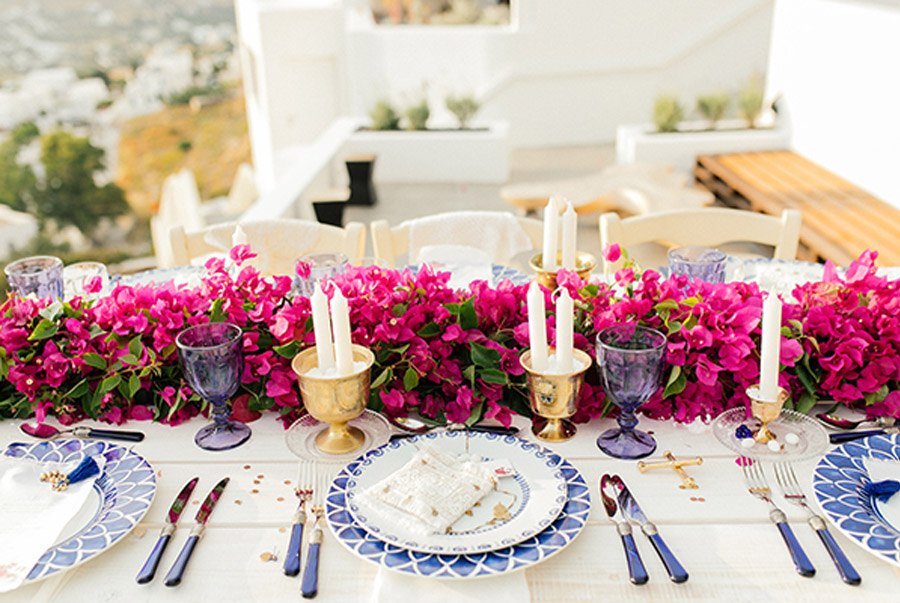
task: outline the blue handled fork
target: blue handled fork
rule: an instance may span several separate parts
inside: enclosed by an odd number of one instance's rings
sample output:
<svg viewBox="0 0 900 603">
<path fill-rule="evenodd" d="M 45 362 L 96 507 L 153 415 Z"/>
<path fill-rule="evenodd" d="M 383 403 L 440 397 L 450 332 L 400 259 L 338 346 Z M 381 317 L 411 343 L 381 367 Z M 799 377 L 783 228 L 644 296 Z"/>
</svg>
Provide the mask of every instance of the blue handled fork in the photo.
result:
<svg viewBox="0 0 900 603">
<path fill-rule="evenodd" d="M 816 570 L 799 543 L 787 521 L 785 514 L 772 501 L 770 489 L 761 465 L 758 461 L 752 461 L 748 459 L 742 468 L 749 492 L 757 498 L 766 502 L 770 508 L 769 516 L 772 522 L 776 524 L 789 551 L 796 570 L 802 577 L 814 577 Z"/>
<path fill-rule="evenodd" d="M 324 510 L 324 502 L 329 480 L 323 472 L 319 472 L 315 481 L 315 503 L 311 510 L 314 515 L 313 531 L 310 536 L 306 557 L 306 564 L 301 581 L 301 594 L 303 598 L 315 598 L 318 591 L 319 555 L 323 537 L 323 533 L 320 525 Z"/>
<path fill-rule="evenodd" d="M 311 461 L 302 461 L 295 494 L 299 501 L 297 510 L 292 519 L 292 525 L 289 543 L 283 567 L 286 576 L 296 576 L 300 573 L 301 563 L 301 555 L 304 527 L 307 519 L 306 504 L 313 496 L 313 477 L 314 469 Z"/>
<path fill-rule="evenodd" d="M 804 509 L 808 515 L 808 523 L 816 532 L 832 559 L 843 581 L 849 585 L 858 585 L 862 582 L 860 576 L 832 535 L 828 530 L 824 519 L 813 511 L 806 502 L 806 497 L 799 485 L 795 472 L 789 463 L 775 463 L 774 468 L 776 480 L 786 500 Z"/>
</svg>

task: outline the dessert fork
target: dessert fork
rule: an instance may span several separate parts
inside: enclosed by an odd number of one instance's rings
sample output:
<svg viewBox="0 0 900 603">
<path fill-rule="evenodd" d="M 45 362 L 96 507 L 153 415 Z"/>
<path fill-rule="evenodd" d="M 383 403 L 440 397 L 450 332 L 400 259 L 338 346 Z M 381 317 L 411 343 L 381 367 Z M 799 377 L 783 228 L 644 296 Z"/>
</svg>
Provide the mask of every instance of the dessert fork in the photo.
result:
<svg viewBox="0 0 900 603">
<path fill-rule="evenodd" d="M 790 463 L 775 463 L 774 470 L 776 480 L 786 500 L 804 509 L 808 515 L 808 523 L 816 532 L 832 559 L 843 581 L 850 585 L 858 585 L 862 582 L 860 576 L 827 528 L 825 521 L 810 508 L 806 502 L 806 497 L 799 485 L 796 475 Z"/>
<path fill-rule="evenodd" d="M 314 469 L 312 461 L 303 461 L 301 464 L 295 494 L 299 501 L 297 510 L 292 518 L 292 525 L 290 539 L 284 563 L 284 574 L 290 576 L 296 576 L 300 573 L 301 559 L 301 551 L 303 540 L 303 532 L 307 517 L 305 505 L 313 497 Z"/>
<path fill-rule="evenodd" d="M 778 528 L 791 555 L 796 571 L 803 577 L 813 577 L 816 570 L 797 540 L 791 528 L 787 522 L 785 514 L 773 503 L 771 496 L 771 492 L 760 462 L 747 460 L 741 467 L 750 493 L 757 498 L 767 503 L 770 508 L 769 518 Z"/>
</svg>

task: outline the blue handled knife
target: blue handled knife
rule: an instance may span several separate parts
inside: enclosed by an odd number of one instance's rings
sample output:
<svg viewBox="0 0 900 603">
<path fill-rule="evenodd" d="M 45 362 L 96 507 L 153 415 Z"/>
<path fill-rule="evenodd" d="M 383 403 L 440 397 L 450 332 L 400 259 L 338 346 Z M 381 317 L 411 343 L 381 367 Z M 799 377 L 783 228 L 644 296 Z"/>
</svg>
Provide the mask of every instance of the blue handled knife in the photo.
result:
<svg viewBox="0 0 900 603">
<path fill-rule="evenodd" d="M 173 587 L 179 584 L 196 545 L 203 533 L 206 524 L 212 511 L 215 507 L 230 479 L 226 476 L 208 494 L 195 517 L 196 524 L 192 529 L 189 537 L 172 567 L 166 576 L 164 584 L 168 587 Z"/>
<path fill-rule="evenodd" d="M 618 491 L 617 499 L 620 507 L 627 518 L 641 527 L 643 532 L 651 542 L 664 565 L 671 580 L 676 583 L 682 583 L 688 580 L 689 575 L 677 559 L 659 534 L 655 525 L 648 519 L 623 481 L 618 475 L 612 475 L 611 482 Z"/>
<path fill-rule="evenodd" d="M 177 522 L 193 492 L 199 478 L 194 476 L 182 489 L 173 502 L 167 514 L 167 521 L 150 555 L 141 569 L 136 579 L 139 584 L 144 584 L 152 581 L 162 556 L 176 528 Z"/>
</svg>

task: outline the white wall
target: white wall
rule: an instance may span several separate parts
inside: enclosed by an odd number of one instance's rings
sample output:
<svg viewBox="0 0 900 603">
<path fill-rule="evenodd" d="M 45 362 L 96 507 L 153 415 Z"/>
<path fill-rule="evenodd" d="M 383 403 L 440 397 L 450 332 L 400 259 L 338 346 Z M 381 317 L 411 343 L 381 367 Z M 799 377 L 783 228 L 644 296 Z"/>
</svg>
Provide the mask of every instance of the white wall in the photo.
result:
<svg viewBox="0 0 900 603">
<path fill-rule="evenodd" d="M 448 117 L 441 105 L 447 92 L 475 92 L 484 102 L 479 118 L 509 120 L 513 146 L 543 146 L 613 141 L 618 124 L 649 121 L 654 96 L 662 92 L 678 94 L 691 108 L 698 92 L 739 88 L 755 72 L 764 73 L 767 64 L 772 0 L 554 0 L 518 0 L 519 22 L 507 28 L 477 27 L 355 26 L 348 31 L 348 64 L 351 106 L 355 113 L 365 114 L 378 98 L 387 97 L 404 106 L 418 100 L 426 83 L 436 123 Z"/>
<path fill-rule="evenodd" d="M 896 206 L 900 206 L 900 179 L 896 174 L 900 159 L 900 30 L 900 2 L 865 0 L 778 0 L 775 13 L 769 72 L 770 92 L 783 94 L 793 132 L 793 146 L 797 151 Z"/>
</svg>

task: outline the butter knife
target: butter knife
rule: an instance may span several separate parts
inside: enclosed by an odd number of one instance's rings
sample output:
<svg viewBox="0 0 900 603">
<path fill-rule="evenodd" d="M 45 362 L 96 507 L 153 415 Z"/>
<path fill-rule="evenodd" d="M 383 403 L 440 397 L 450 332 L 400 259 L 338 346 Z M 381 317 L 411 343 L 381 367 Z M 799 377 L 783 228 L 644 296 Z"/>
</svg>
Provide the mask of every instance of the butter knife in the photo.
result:
<svg viewBox="0 0 900 603">
<path fill-rule="evenodd" d="M 208 494 L 195 517 L 196 524 L 192 529 L 190 535 L 165 579 L 165 586 L 170 587 L 177 586 L 181 581 L 185 570 L 195 547 L 203 533 L 206 524 L 212 511 L 215 507 L 230 479 L 226 476 Z"/>
<path fill-rule="evenodd" d="M 617 503 L 618 491 L 615 487 L 609 474 L 604 474 L 600 481 L 600 493 L 604 508 L 611 521 L 615 524 L 623 545 L 626 557 L 630 580 L 634 585 L 642 585 L 648 583 L 649 577 L 633 538 L 631 526 L 624 516 L 623 512 Z M 615 519 L 618 514 L 619 519 Z"/>
<path fill-rule="evenodd" d="M 688 580 L 688 573 L 669 548 L 655 526 L 646 516 L 622 479 L 617 475 L 613 475 L 611 479 L 614 488 L 618 490 L 617 500 L 624 514 L 629 520 L 640 526 L 642 531 L 651 542 L 664 565 L 671 581 L 675 583 L 682 583 Z"/>
<path fill-rule="evenodd" d="M 167 514 L 167 520 L 154 547 L 145 563 L 136 578 L 138 584 L 144 584 L 152 581 L 161 558 L 176 528 L 177 522 L 193 492 L 193 491 L 200 478 L 194 476 L 182 489 L 173 502 Z"/>
<path fill-rule="evenodd" d="M 829 438 L 830 444 L 839 444 L 864 438 L 875 435 L 890 435 L 900 433 L 900 427 L 888 427 L 879 429 L 858 431 L 853 431 L 830 434 Z"/>
</svg>

